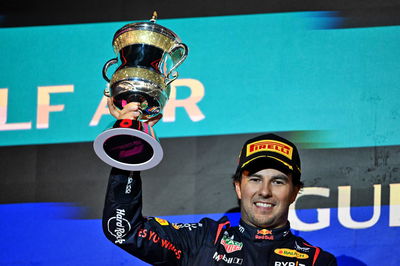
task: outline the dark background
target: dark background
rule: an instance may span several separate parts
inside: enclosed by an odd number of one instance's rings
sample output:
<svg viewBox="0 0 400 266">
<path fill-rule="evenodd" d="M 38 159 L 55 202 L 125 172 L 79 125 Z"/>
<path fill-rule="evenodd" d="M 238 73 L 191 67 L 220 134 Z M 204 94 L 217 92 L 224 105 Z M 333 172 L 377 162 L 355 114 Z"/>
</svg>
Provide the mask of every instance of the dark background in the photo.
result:
<svg viewBox="0 0 400 266">
<path fill-rule="evenodd" d="M 118 0 L 108 1 L 104 0 L 92 1 L 56 1 L 44 0 L 24 1 L 2 0 L 0 4 L 0 25 L 4 27 L 12 27 L 67 24 L 122 21 L 145 20 L 150 19 L 154 9 L 159 13 L 159 18 L 172 18 L 218 16 L 244 14 L 310 11 L 334 11 L 344 18 L 344 23 L 339 27 L 365 27 L 389 25 L 400 25 L 400 2 L 396 0 L 382 0 L 378 1 L 366 0 L 334 0 L 328 1 L 310 0 L 300 1 L 292 0 L 270 1 L 248 0 L 203 0 L 188 1 L 182 0 L 148 0 L 144 1 L 126 0 Z"/>
<path fill-rule="evenodd" d="M 165 153 L 163 161 L 156 167 L 142 173 L 143 180 L 144 214 L 161 216 L 168 215 L 224 213 L 238 206 L 233 189 L 231 177 L 235 171 L 237 158 L 242 145 L 247 139 L 257 135 L 251 134 L 163 139 L 161 141 Z M 104 196 L 110 168 L 95 156 L 91 143 L 72 143 L 70 144 L 59 144 L 4 147 L 0 148 L 0 169 L 2 169 L 0 203 L 43 202 L 74 202 L 87 211 L 78 218 L 101 219 Z M 298 201 L 297 209 L 310 208 L 337 208 L 337 187 L 349 185 L 352 189 L 352 206 L 371 206 L 373 202 L 373 184 L 382 184 L 382 205 L 387 205 L 389 197 L 388 184 L 400 182 L 399 166 L 400 146 L 390 146 L 386 147 L 378 147 L 343 149 L 300 149 L 303 172 L 302 177 L 306 186 L 319 187 L 327 187 L 331 189 L 330 198 L 311 196 L 305 197 Z M 291 137 L 294 133 L 279 132 L 278 134 L 285 137 Z"/>
</svg>

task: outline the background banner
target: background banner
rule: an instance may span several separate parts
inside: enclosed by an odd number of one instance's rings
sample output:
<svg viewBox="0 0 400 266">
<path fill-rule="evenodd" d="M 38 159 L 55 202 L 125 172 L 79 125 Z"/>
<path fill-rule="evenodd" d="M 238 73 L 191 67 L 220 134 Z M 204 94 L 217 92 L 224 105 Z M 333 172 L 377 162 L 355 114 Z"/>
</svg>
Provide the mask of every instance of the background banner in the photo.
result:
<svg viewBox="0 0 400 266">
<path fill-rule="evenodd" d="M 400 30 L 397 26 L 387 27 L 344 29 L 332 29 L 340 20 L 331 12 L 309 12 L 163 20 L 158 23 L 174 30 L 190 48 L 188 60 L 179 69 L 181 78 L 173 83 L 171 98 L 165 110 L 163 120 L 156 128 L 159 137 L 172 137 L 235 134 L 271 131 L 310 130 L 319 131 L 318 138 L 321 147 L 354 147 L 382 145 L 395 145 L 400 144 L 398 100 L 400 93 L 400 70 L 398 66 Z M 112 120 L 106 112 L 102 91 L 107 84 L 101 77 L 102 64 L 114 56 L 111 42 L 114 32 L 128 22 L 75 25 L 0 29 L 1 57 L 4 63 L 0 67 L 0 145 L 18 145 L 91 141 L 103 130 L 107 128 Z"/>
</svg>

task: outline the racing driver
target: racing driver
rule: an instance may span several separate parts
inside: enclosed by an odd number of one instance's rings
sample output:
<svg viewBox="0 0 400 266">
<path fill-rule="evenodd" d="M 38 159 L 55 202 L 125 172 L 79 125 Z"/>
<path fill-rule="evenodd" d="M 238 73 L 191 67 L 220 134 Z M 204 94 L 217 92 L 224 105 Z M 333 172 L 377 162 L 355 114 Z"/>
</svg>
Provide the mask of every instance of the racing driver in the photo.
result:
<svg viewBox="0 0 400 266">
<path fill-rule="evenodd" d="M 103 218 L 103 229 L 107 238 L 121 248 L 144 261 L 153 265 L 205 265 L 304 266 L 337 266 L 335 256 L 292 234 L 288 220 L 289 205 L 293 202 L 302 186 L 300 160 L 296 146 L 289 141 L 274 134 L 266 134 L 247 141 L 242 148 L 237 169 L 233 179 L 234 186 L 237 196 L 240 201 L 241 219 L 238 226 L 231 226 L 229 220 L 225 217 L 217 221 L 206 218 L 195 224 L 175 224 L 159 218 L 146 218 L 142 216 L 142 197 L 140 173 L 112 168 L 107 190 Z M 132 102 L 119 111 L 109 100 L 108 104 L 111 114 L 118 119 L 136 119 L 139 115 L 139 105 Z M 161 118 L 158 117 L 147 123 L 154 125 Z"/>
</svg>

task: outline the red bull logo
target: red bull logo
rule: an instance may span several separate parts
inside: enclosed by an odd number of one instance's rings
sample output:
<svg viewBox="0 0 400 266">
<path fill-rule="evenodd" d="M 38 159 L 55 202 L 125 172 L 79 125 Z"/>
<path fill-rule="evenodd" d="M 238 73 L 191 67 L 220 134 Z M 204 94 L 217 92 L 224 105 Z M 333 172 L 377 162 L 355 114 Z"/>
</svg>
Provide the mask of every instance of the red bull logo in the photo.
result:
<svg viewBox="0 0 400 266">
<path fill-rule="evenodd" d="M 264 229 L 260 229 L 262 230 L 257 230 L 257 234 L 255 235 L 255 239 L 268 240 L 273 240 L 274 238 L 274 236 L 272 234 L 272 230 Z"/>
</svg>

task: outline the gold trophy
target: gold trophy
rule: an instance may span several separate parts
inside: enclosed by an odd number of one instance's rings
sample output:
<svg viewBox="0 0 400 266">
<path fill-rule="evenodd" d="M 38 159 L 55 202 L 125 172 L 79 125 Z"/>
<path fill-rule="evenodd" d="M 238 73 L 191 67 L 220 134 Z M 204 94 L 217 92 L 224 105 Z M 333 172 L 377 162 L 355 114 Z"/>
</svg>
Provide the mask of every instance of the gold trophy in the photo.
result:
<svg viewBox="0 0 400 266">
<path fill-rule="evenodd" d="M 109 84 L 109 89 L 104 90 L 104 96 L 111 97 L 115 106 L 120 109 L 130 102 L 140 102 L 140 115 L 138 120 L 125 119 L 116 121 L 113 127 L 100 134 L 94 141 L 94 149 L 99 158 L 111 166 L 121 169 L 132 171 L 146 170 L 155 166 L 162 160 L 163 151 L 153 128 L 145 121 L 161 113 L 169 97 L 170 91 L 170 85 L 178 76 L 176 69 L 186 58 L 188 54 L 188 48 L 174 32 L 156 23 L 158 13 L 154 12 L 152 19 L 148 22 L 131 23 L 124 26 L 115 33 L 112 44 L 117 57 L 106 62 L 103 68 L 103 77 Z M 110 79 L 106 76 L 109 66 L 120 63 Z"/>
</svg>

